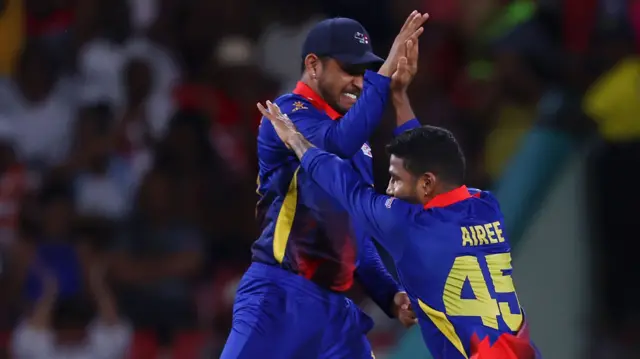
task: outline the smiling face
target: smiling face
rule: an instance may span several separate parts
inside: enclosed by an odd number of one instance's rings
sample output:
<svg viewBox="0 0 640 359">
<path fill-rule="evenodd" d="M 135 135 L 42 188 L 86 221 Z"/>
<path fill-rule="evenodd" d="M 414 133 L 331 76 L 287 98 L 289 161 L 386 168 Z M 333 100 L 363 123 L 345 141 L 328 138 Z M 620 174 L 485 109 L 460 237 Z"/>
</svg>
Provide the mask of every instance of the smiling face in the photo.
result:
<svg viewBox="0 0 640 359">
<path fill-rule="evenodd" d="M 314 74 L 317 81 L 317 91 L 330 106 L 339 113 L 344 114 L 353 106 L 362 92 L 363 84 L 363 79 L 366 69 L 372 66 L 367 64 L 351 66 L 342 65 L 334 59 L 330 58 L 319 58 L 315 55 L 311 54 L 305 60 L 306 68 Z"/>
</svg>

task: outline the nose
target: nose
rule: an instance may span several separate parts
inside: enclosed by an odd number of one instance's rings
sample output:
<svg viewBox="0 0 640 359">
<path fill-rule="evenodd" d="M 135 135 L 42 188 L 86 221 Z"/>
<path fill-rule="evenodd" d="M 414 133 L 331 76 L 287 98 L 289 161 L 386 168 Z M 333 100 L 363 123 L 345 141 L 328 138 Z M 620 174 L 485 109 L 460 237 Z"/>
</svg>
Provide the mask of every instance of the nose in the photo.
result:
<svg viewBox="0 0 640 359">
<path fill-rule="evenodd" d="M 393 196 L 393 192 L 395 192 L 393 190 L 391 181 L 389 181 L 389 183 L 386 189 L 386 194 L 390 196 Z"/>
<path fill-rule="evenodd" d="M 363 76 L 355 76 L 353 81 L 353 85 L 358 88 L 358 90 L 362 91 L 363 85 Z"/>
</svg>

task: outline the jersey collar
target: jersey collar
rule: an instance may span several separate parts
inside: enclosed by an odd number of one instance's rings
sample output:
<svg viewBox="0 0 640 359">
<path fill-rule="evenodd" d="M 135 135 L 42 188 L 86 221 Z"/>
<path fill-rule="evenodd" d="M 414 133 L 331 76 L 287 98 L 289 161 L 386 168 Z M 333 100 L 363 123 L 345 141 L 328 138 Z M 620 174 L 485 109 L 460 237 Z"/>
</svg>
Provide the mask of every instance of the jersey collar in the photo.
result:
<svg viewBox="0 0 640 359">
<path fill-rule="evenodd" d="M 304 97 L 312 103 L 315 108 L 324 112 L 333 120 L 337 120 L 343 116 L 335 110 L 327 103 L 322 99 L 322 97 L 313 90 L 306 84 L 302 82 L 298 82 L 295 89 L 293 90 L 293 94 L 295 94 Z"/>
<path fill-rule="evenodd" d="M 466 186 L 462 186 L 450 191 L 436 196 L 424 205 L 425 209 L 449 206 L 472 197 L 468 190 Z"/>
</svg>

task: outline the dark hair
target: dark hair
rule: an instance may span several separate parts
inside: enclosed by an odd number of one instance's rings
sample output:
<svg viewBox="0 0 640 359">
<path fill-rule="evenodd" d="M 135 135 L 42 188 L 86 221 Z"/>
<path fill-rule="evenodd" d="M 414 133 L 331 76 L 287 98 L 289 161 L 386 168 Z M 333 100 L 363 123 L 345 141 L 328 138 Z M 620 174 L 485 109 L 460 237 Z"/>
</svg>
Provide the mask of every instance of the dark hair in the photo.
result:
<svg viewBox="0 0 640 359">
<path fill-rule="evenodd" d="M 451 132 L 443 128 L 432 126 L 423 126 L 410 130 L 406 131 L 393 139 L 386 147 L 387 153 L 403 159 L 405 168 L 413 175 L 419 176 L 427 172 L 431 172 L 445 181 L 455 185 L 463 185 L 465 174 L 465 159 L 460 146 Z"/>
</svg>

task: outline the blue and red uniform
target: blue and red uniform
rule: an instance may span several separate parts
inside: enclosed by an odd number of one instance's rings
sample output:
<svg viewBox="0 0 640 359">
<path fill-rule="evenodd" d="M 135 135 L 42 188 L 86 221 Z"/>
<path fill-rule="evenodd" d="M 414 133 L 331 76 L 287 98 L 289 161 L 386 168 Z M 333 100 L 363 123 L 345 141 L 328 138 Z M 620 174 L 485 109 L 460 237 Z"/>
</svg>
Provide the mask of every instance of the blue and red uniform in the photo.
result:
<svg viewBox="0 0 640 359">
<path fill-rule="evenodd" d="M 407 292 L 416 311 L 425 343 L 436 359 L 487 358 L 513 358 L 532 359 L 538 355 L 528 336 L 523 312 L 519 304 L 511 276 L 512 272 L 509 242 L 503 227 L 503 217 L 497 201 L 490 193 L 468 189 L 464 186 L 436 197 L 424 206 L 412 204 L 392 197 L 378 194 L 343 160 L 318 148 L 311 148 L 303 155 L 298 175 L 311 178 L 349 213 L 356 223 L 365 227 L 394 258 L 400 280 Z"/>
<path fill-rule="evenodd" d="M 390 315 L 394 295 L 401 289 L 385 268 L 369 235 L 364 229 L 354 225 L 345 209 L 314 183 L 305 171 L 301 171 L 299 161 L 278 137 L 269 121 L 262 121 L 258 137 L 259 172 L 258 183 L 259 202 L 255 211 L 263 232 L 252 247 L 253 263 L 241 281 L 235 302 L 233 327 L 222 358 L 372 358 L 371 349 L 365 335 L 373 325 L 372 320 L 344 295 L 357 279 L 376 303 Z M 304 83 L 299 83 L 293 93 L 278 98 L 275 102 L 311 142 L 342 157 L 361 180 L 373 187 L 372 156 L 367 140 L 380 123 L 389 93 L 390 79 L 369 71 L 364 76 L 363 92 L 354 106 L 342 117 Z M 415 120 L 397 131 L 417 125 Z"/>
</svg>

